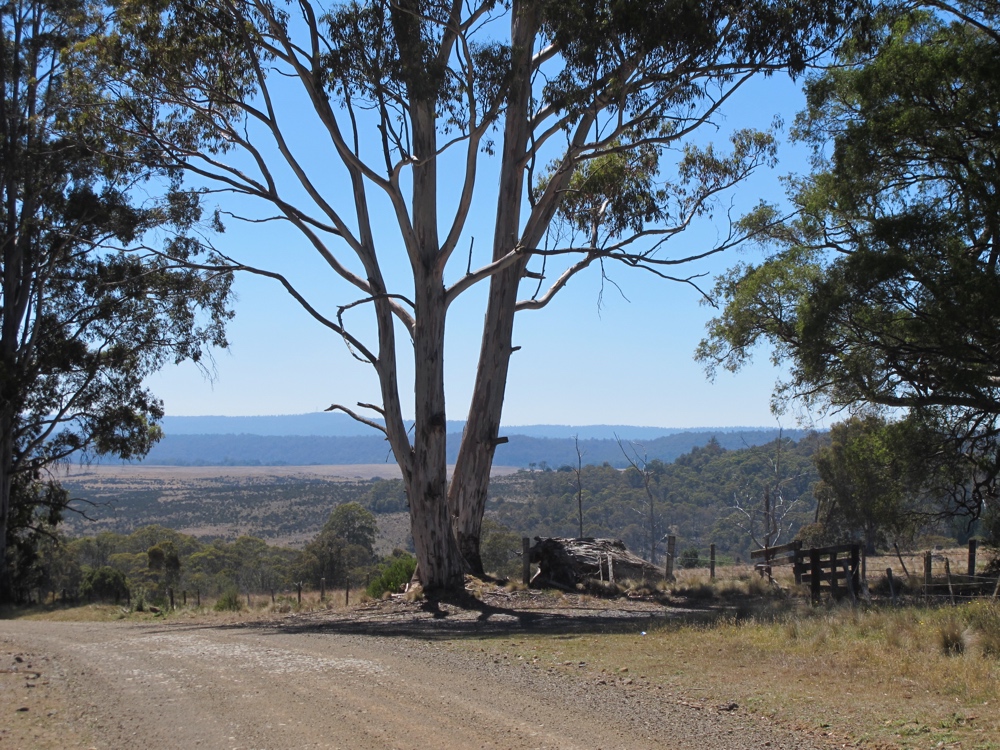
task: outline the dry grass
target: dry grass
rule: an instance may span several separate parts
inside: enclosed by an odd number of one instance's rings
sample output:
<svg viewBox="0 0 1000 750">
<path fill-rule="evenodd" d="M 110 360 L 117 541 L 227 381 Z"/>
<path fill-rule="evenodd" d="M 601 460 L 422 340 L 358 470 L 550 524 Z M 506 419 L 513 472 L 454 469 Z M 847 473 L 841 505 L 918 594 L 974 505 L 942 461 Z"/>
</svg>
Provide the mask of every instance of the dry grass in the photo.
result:
<svg viewBox="0 0 1000 750">
<path fill-rule="evenodd" d="M 199 606 L 192 595 L 185 606 L 178 598 L 175 610 L 162 609 L 153 613 L 148 610 L 141 612 L 132 611 L 128 607 L 109 604 L 48 604 L 11 607 L 0 607 L 0 620 L 13 619 L 83 622 L 102 622 L 118 620 L 145 621 L 169 619 L 206 620 L 230 623 L 258 619 L 263 615 L 345 610 L 349 607 L 370 600 L 362 589 L 351 589 L 349 603 L 345 598 L 345 589 L 328 589 L 322 601 L 318 592 L 303 592 L 301 605 L 295 593 L 277 595 L 273 601 L 269 594 L 251 595 L 249 607 L 245 594 L 241 595 L 242 608 L 238 611 L 215 611 L 217 598 L 203 596 Z"/>
<path fill-rule="evenodd" d="M 708 707 L 736 701 L 742 711 L 767 715 L 794 728 L 872 747 L 927 748 L 954 747 L 998 750 L 1000 741 L 1000 603 L 979 602 L 954 608 L 859 609 L 846 606 L 790 609 L 789 600 L 746 606 L 709 624 L 671 623 L 636 626 L 635 632 L 564 636 L 534 636 L 490 642 L 488 648 L 591 679 L 620 679 L 622 673 L 667 695 Z"/>
</svg>

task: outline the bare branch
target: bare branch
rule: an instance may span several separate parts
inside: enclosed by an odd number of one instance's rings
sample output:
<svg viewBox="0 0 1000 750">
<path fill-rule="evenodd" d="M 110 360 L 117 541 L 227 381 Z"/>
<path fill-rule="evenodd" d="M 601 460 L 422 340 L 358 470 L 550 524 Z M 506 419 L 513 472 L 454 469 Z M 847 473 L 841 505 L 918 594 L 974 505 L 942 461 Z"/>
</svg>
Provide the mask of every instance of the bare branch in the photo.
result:
<svg viewBox="0 0 1000 750">
<path fill-rule="evenodd" d="M 381 432 L 386 435 L 388 435 L 386 428 L 382 425 L 370 419 L 358 414 L 349 408 L 338 404 L 333 404 L 324 410 L 328 412 L 333 411 L 341 411 L 357 421 Z M 376 408 L 366 404 L 358 402 L 358 406 L 365 408 Z M 377 410 L 384 414 L 384 412 L 380 409 Z"/>
</svg>

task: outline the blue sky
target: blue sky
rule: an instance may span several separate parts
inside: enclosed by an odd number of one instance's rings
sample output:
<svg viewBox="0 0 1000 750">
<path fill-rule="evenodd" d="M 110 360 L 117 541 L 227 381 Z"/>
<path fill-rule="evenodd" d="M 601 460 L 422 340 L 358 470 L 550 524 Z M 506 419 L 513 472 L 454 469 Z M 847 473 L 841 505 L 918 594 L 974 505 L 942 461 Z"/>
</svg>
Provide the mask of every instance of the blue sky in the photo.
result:
<svg viewBox="0 0 1000 750">
<path fill-rule="evenodd" d="M 777 373 L 764 351 L 752 366 L 735 376 L 722 372 L 712 384 L 691 356 L 713 311 L 700 303 L 696 290 L 633 270 L 613 269 L 611 275 L 623 293 L 606 284 L 600 308 L 600 277 L 594 268 L 575 278 L 547 309 L 522 313 L 515 324 L 515 344 L 522 347 L 515 355 L 505 403 L 504 424 L 626 424 L 668 427 L 776 425 L 768 402 Z M 354 360 L 340 339 L 314 321 L 271 280 L 245 276 L 237 279 L 237 316 L 229 328 L 230 350 L 216 352 L 213 378 L 191 365 L 169 366 L 146 382 L 164 400 L 168 416 L 289 414 L 321 411 L 332 403 L 378 402 L 377 383 L 369 367 Z M 291 275 L 315 304 L 333 305 L 345 302 L 312 249 L 292 230 L 270 225 L 241 226 L 230 223 L 230 231 L 215 240 L 220 249 Z M 448 418 L 465 419 L 478 350 L 484 296 L 481 290 L 464 296 L 450 311 L 446 349 Z M 777 114 L 789 125 L 803 102 L 799 86 L 778 76 L 749 84 L 730 101 L 717 131 L 703 131 L 701 139 L 723 142 L 729 129 L 748 126 L 767 127 Z M 783 196 L 778 176 L 807 167 L 802 148 L 788 144 L 786 126 L 777 169 L 758 174 L 730 196 L 736 211 L 746 210 L 762 198 L 777 201 Z M 492 219 L 489 192 L 493 177 L 486 159 L 480 170 L 484 193 L 466 235 L 477 236 L 477 249 L 487 253 Z M 679 253 L 688 254 L 710 245 L 721 230 L 709 222 L 673 240 Z M 748 254 L 739 250 L 696 267 L 699 272 L 714 274 Z M 779 420 L 786 426 L 794 425 L 794 416 L 786 415 Z M 337 191 L 335 178 L 327 188 Z"/>
</svg>

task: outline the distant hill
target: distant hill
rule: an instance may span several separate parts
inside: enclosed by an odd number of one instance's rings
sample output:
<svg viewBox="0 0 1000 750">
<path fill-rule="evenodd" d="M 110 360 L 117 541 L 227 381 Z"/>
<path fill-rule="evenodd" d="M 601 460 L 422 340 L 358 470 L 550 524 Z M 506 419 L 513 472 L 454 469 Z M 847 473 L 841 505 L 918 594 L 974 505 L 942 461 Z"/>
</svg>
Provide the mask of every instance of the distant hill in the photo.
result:
<svg viewBox="0 0 1000 750">
<path fill-rule="evenodd" d="M 228 416 L 166 416 L 161 422 L 166 435 L 221 435 L 367 437 L 375 436 L 374 430 L 339 412 L 317 412 L 294 415 Z M 628 440 L 649 440 L 685 432 L 689 433 L 756 431 L 767 428 L 755 427 L 693 428 L 672 428 L 620 425 L 586 425 L 582 426 L 541 424 L 522 426 L 502 426 L 500 434 L 517 435 L 538 438 L 569 438 L 613 440 L 616 435 Z M 452 420 L 447 423 L 449 434 L 462 432 L 465 422 Z"/>
<path fill-rule="evenodd" d="M 183 466 L 225 465 L 234 466 L 337 465 L 386 463 L 394 461 L 387 442 L 377 434 L 346 436 L 310 435 L 210 434 L 178 434 L 168 430 L 164 439 L 155 446 L 143 463 L 152 465 Z M 779 430 L 756 428 L 721 430 L 680 431 L 651 438 L 641 429 L 622 426 L 620 434 L 623 440 L 632 444 L 641 457 L 669 462 L 714 438 L 723 448 L 736 449 L 769 442 L 777 437 Z M 573 438 L 555 438 L 516 434 L 503 431 L 510 441 L 497 447 L 494 463 L 499 466 L 528 467 L 532 465 L 554 467 L 576 464 L 577 456 Z M 581 438 L 579 444 L 585 464 L 625 466 L 626 462 L 615 439 Z M 448 462 L 455 462 L 461 434 L 453 431 L 449 436 Z M 784 430 L 783 435 L 797 440 L 807 433 L 802 430 Z"/>
</svg>

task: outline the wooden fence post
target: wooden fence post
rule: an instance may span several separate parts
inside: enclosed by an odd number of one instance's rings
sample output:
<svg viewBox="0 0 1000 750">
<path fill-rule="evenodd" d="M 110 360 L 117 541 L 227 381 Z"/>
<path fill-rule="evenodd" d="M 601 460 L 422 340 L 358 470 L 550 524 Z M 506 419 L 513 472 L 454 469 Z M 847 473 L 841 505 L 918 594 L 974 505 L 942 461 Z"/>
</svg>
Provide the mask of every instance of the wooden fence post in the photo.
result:
<svg viewBox="0 0 1000 750">
<path fill-rule="evenodd" d="M 523 584 L 528 585 L 530 582 L 531 573 L 530 562 L 530 539 L 527 537 L 522 537 L 522 580 Z"/>
<path fill-rule="evenodd" d="M 850 557 L 850 566 L 848 573 L 850 578 L 849 585 L 851 589 L 852 598 L 861 594 L 862 590 L 862 583 L 865 579 L 864 571 L 865 565 L 865 559 L 860 545 L 854 545 L 851 550 Z"/>
<path fill-rule="evenodd" d="M 302 582 L 296 582 L 295 584 L 297 592 L 297 601 L 299 605 L 301 605 L 302 599 Z"/>
<path fill-rule="evenodd" d="M 820 558 L 818 553 L 815 549 L 809 550 L 810 562 L 810 579 L 811 598 L 813 604 L 818 604 L 820 600 L 821 575 Z"/>
<path fill-rule="evenodd" d="M 845 583 L 849 597 L 853 605 L 857 603 L 857 595 L 858 593 L 855 588 L 855 572 L 852 568 L 849 560 L 845 560 L 843 564 L 845 579 Z"/>
<path fill-rule="evenodd" d="M 175 608 L 174 591 L 172 587 L 168 587 L 168 592 L 169 606 L 170 610 L 174 610 Z"/>
<path fill-rule="evenodd" d="M 830 553 L 830 578 L 831 596 L 836 601 L 839 597 L 838 584 L 839 574 L 837 562 L 838 558 L 838 555 L 835 551 Z"/>
<path fill-rule="evenodd" d="M 324 576 L 320 580 L 320 601 L 325 601 L 325 586 L 326 580 Z"/>
<path fill-rule="evenodd" d="M 891 568 L 886 568 L 886 575 L 891 597 L 892 603 L 896 604 L 897 602 L 895 590 L 893 582 L 893 576 Z"/>
<path fill-rule="evenodd" d="M 801 551 L 802 545 L 802 541 L 795 542 L 794 552 L 793 571 L 795 582 L 798 586 L 802 584 L 802 575 L 804 571 L 804 567 L 802 561 L 802 556 Z"/>
<path fill-rule="evenodd" d="M 187 594 L 186 590 L 182 590 L 182 606 L 186 607 L 187 603 Z"/>
<path fill-rule="evenodd" d="M 715 543 L 710 543 L 710 580 L 714 582 L 716 577 L 716 547 Z"/>
<path fill-rule="evenodd" d="M 945 556 L 945 566 L 946 578 L 949 592 L 950 602 L 953 607 L 955 604 L 955 599 L 950 569 L 950 563 L 949 559 Z"/>
<path fill-rule="evenodd" d="M 348 584 L 345 588 L 345 606 L 349 606 L 349 595 L 350 589 Z"/>
<path fill-rule="evenodd" d="M 971 578 L 975 576 L 976 572 L 976 559 L 977 555 L 978 539 L 973 538 L 968 541 L 968 576 Z"/>
<path fill-rule="evenodd" d="M 665 563 L 665 578 L 670 581 L 674 580 L 674 567 L 676 544 L 676 537 L 673 535 L 668 535 L 667 542 L 667 551 Z"/>
<path fill-rule="evenodd" d="M 930 590 L 932 582 L 932 552 L 929 550 L 924 553 L 924 591 L 925 601 L 930 595 Z"/>
</svg>

